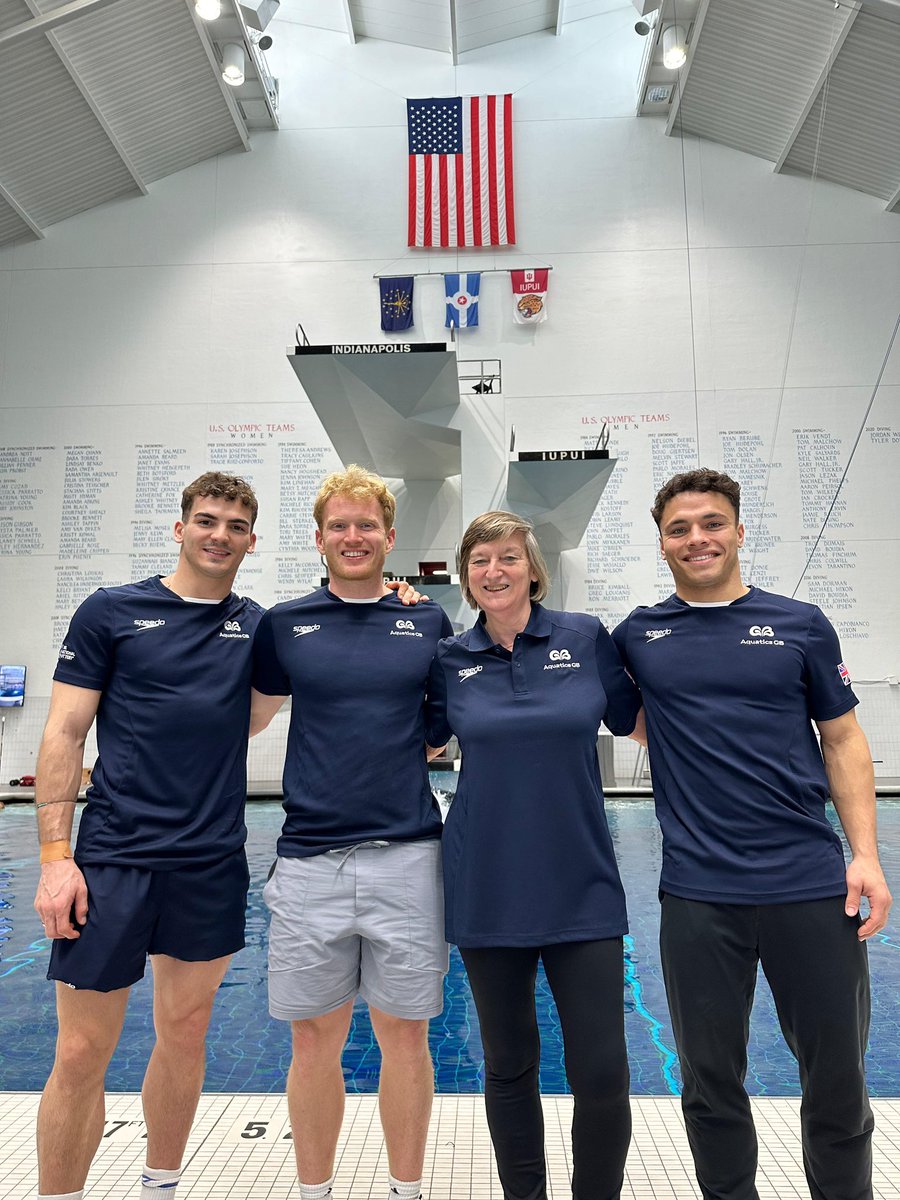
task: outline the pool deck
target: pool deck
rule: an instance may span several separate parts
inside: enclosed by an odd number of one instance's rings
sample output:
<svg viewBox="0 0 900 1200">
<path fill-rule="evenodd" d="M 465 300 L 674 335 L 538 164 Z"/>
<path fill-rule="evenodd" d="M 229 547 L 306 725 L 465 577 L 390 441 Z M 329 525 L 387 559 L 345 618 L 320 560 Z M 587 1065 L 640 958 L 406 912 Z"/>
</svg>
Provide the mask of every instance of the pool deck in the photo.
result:
<svg viewBox="0 0 900 1200">
<path fill-rule="evenodd" d="M 284 1098 L 279 1096 L 204 1094 L 185 1157 L 186 1170 L 177 1194 L 180 1200 L 268 1200 L 294 1200 L 298 1195 Z M 424 1200 L 503 1200 L 493 1161 L 481 1096 L 437 1096 L 425 1155 Z M 676 1098 L 634 1097 L 633 1101 L 634 1133 L 621 1200 L 696 1200 L 699 1196 Z M 339 1145 L 334 1200 L 386 1200 L 387 1165 L 374 1095 L 349 1095 Z M 135 1200 L 139 1195 L 138 1179 L 144 1162 L 140 1097 L 132 1094 L 109 1095 L 106 1131 L 88 1181 L 89 1200 Z M 757 1182 L 760 1200 L 808 1200 L 798 1137 L 799 1099 L 752 1099 L 760 1141 L 760 1167 Z M 34 1093 L 0 1093 L 0 1200 L 30 1200 L 36 1193 L 34 1123 L 39 1097 Z M 875 1100 L 874 1187 L 875 1200 L 895 1200 L 900 1194 L 900 1099 Z M 544 1096 L 550 1198 L 569 1197 L 571 1096 Z"/>
</svg>

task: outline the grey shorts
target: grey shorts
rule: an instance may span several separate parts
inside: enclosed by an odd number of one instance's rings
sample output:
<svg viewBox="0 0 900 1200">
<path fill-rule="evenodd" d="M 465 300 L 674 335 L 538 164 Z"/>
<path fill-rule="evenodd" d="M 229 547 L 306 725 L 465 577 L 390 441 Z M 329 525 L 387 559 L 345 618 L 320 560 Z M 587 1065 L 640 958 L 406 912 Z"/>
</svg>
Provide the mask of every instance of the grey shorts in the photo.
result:
<svg viewBox="0 0 900 1200">
<path fill-rule="evenodd" d="M 430 1019 L 443 1009 L 443 977 L 448 968 L 448 947 L 443 936 L 443 890 L 439 839 L 425 841 L 370 844 L 304 858 L 280 858 L 262 896 L 271 912 L 268 959 L 269 1011 L 275 1019 L 299 1020 L 322 1016 L 359 996 L 370 1005 L 390 1015 L 413 1020 Z"/>
</svg>

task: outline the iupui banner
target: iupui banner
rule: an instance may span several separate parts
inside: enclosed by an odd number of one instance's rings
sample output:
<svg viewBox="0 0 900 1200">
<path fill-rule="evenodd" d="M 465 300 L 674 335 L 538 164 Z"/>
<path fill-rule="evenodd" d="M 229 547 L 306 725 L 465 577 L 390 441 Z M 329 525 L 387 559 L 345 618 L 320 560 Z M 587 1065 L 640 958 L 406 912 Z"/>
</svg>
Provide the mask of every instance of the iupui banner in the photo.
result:
<svg viewBox="0 0 900 1200">
<path fill-rule="evenodd" d="M 538 269 L 516 270 L 510 271 L 514 303 L 513 312 L 514 321 L 519 324 L 538 324 L 547 320 L 546 296 L 548 288 L 549 268 Z"/>
<path fill-rule="evenodd" d="M 383 331 L 392 332 L 403 331 L 413 327 L 413 311 L 412 307 L 414 276 L 384 278 L 379 279 L 380 291 L 381 327 Z"/>
<path fill-rule="evenodd" d="M 478 302 L 480 286 L 480 273 L 449 274 L 444 274 L 446 303 L 446 316 L 445 327 L 450 328 L 454 327 L 461 328 L 474 327 L 478 325 Z"/>
</svg>

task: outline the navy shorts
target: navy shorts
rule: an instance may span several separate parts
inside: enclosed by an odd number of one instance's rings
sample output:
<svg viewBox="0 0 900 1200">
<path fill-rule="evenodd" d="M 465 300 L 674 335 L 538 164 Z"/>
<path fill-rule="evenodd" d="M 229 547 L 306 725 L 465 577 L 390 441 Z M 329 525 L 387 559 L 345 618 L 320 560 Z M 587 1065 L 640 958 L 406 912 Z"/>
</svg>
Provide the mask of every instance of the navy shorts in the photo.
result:
<svg viewBox="0 0 900 1200">
<path fill-rule="evenodd" d="M 214 863 L 196 864 L 168 871 L 109 865 L 81 865 L 88 886 L 88 916 L 77 940 L 56 939 L 53 943 L 47 977 L 75 988 L 107 992 L 131 986 L 144 976 L 147 954 L 164 954 L 186 962 L 207 962 L 233 953 L 244 947 L 245 914 L 249 875 L 244 849 Z"/>
</svg>

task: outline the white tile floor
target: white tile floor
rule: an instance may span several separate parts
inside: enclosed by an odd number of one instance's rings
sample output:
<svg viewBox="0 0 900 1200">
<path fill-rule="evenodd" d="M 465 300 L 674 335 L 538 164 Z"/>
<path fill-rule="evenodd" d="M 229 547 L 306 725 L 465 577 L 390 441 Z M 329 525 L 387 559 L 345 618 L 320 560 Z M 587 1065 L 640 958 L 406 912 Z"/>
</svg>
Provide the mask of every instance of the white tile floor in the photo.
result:
<svg viewBox="0 0 900 1200">
<path fill-rule="evenodd" d="M 178 1192 L 179 1200 L 286 1200 L 297 1195 L 285 1100 L 274 1095 L 204 1095 L 188 1148 L 185 1174 Z M 425 1196 L 435 1200 L 500 1200 L 502 1194 L 495 1173 L 481 1096 L 437 1096 L 425 1161 Z M 698 1196 L 677 1099 L 633 1098 L 634 1134 L 622 1200 L 695 1200 Z M 120 1094 L 109 1096 L 106 1131 L 88 1182 L 87 1200 L 136 1200 L 143 1157 L 143 1128 L 139 1096 Z M 387 1167 L 374 1096 L 349 1096 L 339 1149 L 334 1200 L 381 1200 L 386 1194 Z M 757 1185 L 761 1200 L 808 1200 L 797 1134 L 799 1101 L 794 1099 L 757 1099 L 753 1103 L 760 1140 L 760 1167 Z M 1 1093 L 0 1106 L 0 1200 L 26 1200 L 37 1191 L 32 1131 L 39 1097 L 31 1093 Z M 875 1100 L 875 1197 L 879 1200 L 900 1198 L 900 1100 Z M 544 1097 L 550 1192 L 553 1198 L 569 1197 L 571 1097 Z"/>
</svg>

